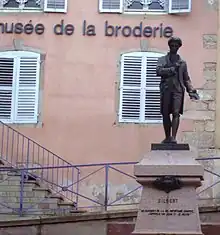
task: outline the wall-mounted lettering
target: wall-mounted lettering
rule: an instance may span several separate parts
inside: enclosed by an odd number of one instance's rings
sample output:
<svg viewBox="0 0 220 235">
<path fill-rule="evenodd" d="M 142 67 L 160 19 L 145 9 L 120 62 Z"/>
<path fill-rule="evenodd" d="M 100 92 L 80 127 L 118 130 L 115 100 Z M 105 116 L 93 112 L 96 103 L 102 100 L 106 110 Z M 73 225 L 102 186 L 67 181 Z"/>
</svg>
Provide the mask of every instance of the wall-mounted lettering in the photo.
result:
<svg viewBox="0 0 220 235">
<path fill-rule="evenodd" d="M 113 25 L 106 20 L 104 23 L 104 36 L 109 37 L 126 37 L 124 38 L 133 37 L 158 37 L 163 38 L 161 37 L 170 38 L 173 34 L 173 30 L 171 26 L 164 26 L 163 23 L 160 23 L 159 26 L 154 26 L 144 25 L 142 21 L 137 25 L 132 26 L 130 25 Z M 46 30 L 46 26 L 42 23 L 33 23 L 31 20 L 26 23 L 20 22 L 13 23 L 4 22 L 0 22 L 0 34 L 19 34 L 34 35 L 32 34 L 42 35 Z M 53 32 L 55 35 L 64 36 L 62 35 L 70 36 L 74 35 L 75 31 L 75 25 L 69 22 L 65 22 L 63 19 L 58 23 L 53 24 Z M 82 36 L 96 36 L 96 25 L 90 24 L 85 20 L 83 20 L 82 25 Z"/>
<path fill-rule="evenodd" d="M 43 34 L 45 30 L 45 29 L 44 25 L 40 23 L 34 24 L 33 24 L 31 20 L 29 22 L 24 24 L 25 23 L 16 22 L 18 23 L 0 23 L 0 33 L 3 34 L 21 34 L 23 33 L 29 35 L 35 33 L 39 35 Z"/>
<path fill-rule="evenodd" d="M 61 20 L 61 23 L 59 24 L 54 25 L 54 33 L 57 35 L 64 35 L 64 34 L 69 36 L 72 35 L 73 35 L 75 27 L 73 26 L 75 25 L 69 24 L 65 25 L 64 22 L 64 20 Z"/>
<path fill-rule="evenodd" d="M 169 26 L 164 27 L 162 22 L 158 27 L 147 26 L 143 26 L 143 22 L 140 22 L 140 24 L 136 26 L 133 27 L 128 25 L 122 26 L 114 26 L 108 23 L 108 21 L 105 21 L 105 36 L 112 36 L 117 37 L 123 35 L 121 36 L 128 37 L 132 36 L 135 37 L 164 37 L 168 38 L 172 36 L 173 34 L 173 29 Z"/>
<path fill-rule="evenodd" d="M 85 35 L 90 36 L 95 36 L 96 35 L 95 30 L 95 25 L 90 25 L 92 24 L 87 25 L 87 23 L 85 19 L 83 22 L 83 32 L 82 32 L 85 37 Z"/>
</svg>

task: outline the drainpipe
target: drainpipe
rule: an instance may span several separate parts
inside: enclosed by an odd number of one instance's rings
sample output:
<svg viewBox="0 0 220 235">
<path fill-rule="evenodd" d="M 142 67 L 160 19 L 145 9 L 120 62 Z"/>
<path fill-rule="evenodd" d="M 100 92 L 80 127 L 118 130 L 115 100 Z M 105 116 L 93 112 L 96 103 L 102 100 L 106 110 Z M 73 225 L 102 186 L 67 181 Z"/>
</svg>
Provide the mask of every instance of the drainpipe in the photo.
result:
<svg viewBox="0 0 220 235">
<path fill-rule="evenodd" d="M 220 149 L 220 1 L 217 1 L 218 6 L 217 7 L 217 16 L 218 14 L 217 21 L 218 21 L 217 24 L 217 57 L 216 74 L 217 72 L 216 79 L 216 108 L 215 125 L 216 125 L 215 132 L 215 147 L 218 149 Z"/>
</svg>

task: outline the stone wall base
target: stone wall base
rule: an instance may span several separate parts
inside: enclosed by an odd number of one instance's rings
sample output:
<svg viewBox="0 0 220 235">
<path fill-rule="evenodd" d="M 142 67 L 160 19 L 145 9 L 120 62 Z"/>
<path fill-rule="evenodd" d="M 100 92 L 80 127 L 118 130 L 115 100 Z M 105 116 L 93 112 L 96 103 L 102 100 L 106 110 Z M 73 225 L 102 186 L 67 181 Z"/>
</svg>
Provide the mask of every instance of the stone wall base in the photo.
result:
<svg viewBox="0 0 220 235">
<path fill-rule="evenodd" d="M 132 235 L 132 233 L 134 229 L 134 223 L 111 223 L 107 225 L 107 235 Z M 220 224 L 217 224 L 213 225 L 209 224 L 205 225 L 206 224 L 202 225 L 202 231 L 204 234 L 205 235 L 219 235 L 220 228 Z"/>
<path fill-rule="evenodd" d="M 60 217 L 42 218 L 44 217 L 26 219 L 22 217 L 20 220 L 16 220 L 0 221 L 0 234 L 3 235 L 59 235 L 65 233 L 65 235 L 123 235 L 130 235 L 134 229 L 134 224 L 136 220 L 137 214 L 137 210 L 125 210 L 123 211 L 110 211 L 102 213 L 101 212 L 93 213 L 87 213 L 70 216 Z M 220 227 L 220 215 L 219 208 L 208 207 L 206 208 L 200 208 L 200 219 L 202 223 L 202 228 L 205 235 L 219 235 Z"/>
</svg>

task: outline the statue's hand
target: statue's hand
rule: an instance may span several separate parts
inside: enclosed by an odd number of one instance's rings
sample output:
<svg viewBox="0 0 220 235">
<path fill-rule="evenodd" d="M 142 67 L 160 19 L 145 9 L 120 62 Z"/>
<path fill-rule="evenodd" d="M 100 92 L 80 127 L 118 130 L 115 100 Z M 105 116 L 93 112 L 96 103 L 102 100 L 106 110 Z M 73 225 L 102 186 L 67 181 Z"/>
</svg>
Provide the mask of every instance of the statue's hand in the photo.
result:
<svg viewBox="0 0 220 235">
<path fill-rule="evenodd" d="M 193 100 L 199 100 L 200 98 L 196 90 L 191 90 L 193 91 L 189 92 L 190 99 Z"/>
</svg>

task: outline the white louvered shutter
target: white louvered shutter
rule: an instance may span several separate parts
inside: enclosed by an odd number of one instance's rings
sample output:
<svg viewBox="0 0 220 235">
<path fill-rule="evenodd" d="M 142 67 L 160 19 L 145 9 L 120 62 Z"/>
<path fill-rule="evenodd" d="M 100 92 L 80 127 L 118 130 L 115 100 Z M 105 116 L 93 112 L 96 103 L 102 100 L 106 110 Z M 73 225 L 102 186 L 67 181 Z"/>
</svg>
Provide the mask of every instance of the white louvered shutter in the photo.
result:
<svg viewBox="0 0 220 235">
<path fill-rule="evenodd" d="M 99 0 L 99 10 L 100 12 L 113 13 L 121 13 L 123 8 L 123 1 L 125 0 Z"/>
<path fill-rule="evenodd" d="M 148 122 L 156 122 L 161 121 L 162 117 L 160 113 L 160 91 L 159 86 L 161 78 L 156 75 L 156 68 L 158 59 L 158 55 L 156 54 L 151 54 L 149 53 L 146 58 L 146 87 L 145 106 L 145 120 Z"/>
<path fill-rule="evenodd" d="M 191 12 L 192 5 L 192 1 L 190 0 L 168 0 L 168 12 L 172 14 L 173 13 L 186 13 Z"/>
<path fill-rule="evenodd" d="M 140 121 L 141 99 L 141 92 L 142 70 L 142 56 L 122 55 L 121 72 L 120 94 L 120 104 L 119 117 L 119 121 L 124 122 L 138 122 Z"/>
<path fill-rule="evenodd" d="M 149 52 L 136 52 L 134 53 L 127 53 L 122 56 L 121 67 L 120 97 L 119 112 L 119 122 L 125 122 L 148 123 L 156 123 L 161 122 L 162 118 L 160 112 L 160 93 L 159 89 L 160 77 L 156 76 L 156 67 L 158 58 L 164 54 Z"/>
<path fill-rule="evenodd" d="M 16 80 L 16 86 L 15 109 L 15 116 L 14 118 L 16 123 L 37 123 L 38 113 L 38 107 L 39 85 L 39 80 L 40 56 L 24 56 L 26 55 L 19 57 L 19 63 Z"/>
<path fill-rule="evenodd" d="M 67 8 L 68 0 L 44 0 L 44 11 L 46 12 L 50 12 L 65 13 L 67 12 Z"/>
<path fill-rule="evenodd" d="M 12 108 L 12 103 L 13 103 L 12 99 L 13 87 L 14 67 L 14 59 L 12 58 L 5 58 L 0 57 L 0 120 L 2 120 L 4 122 L 8 122 L 11 120 Z"/>
</svg>

